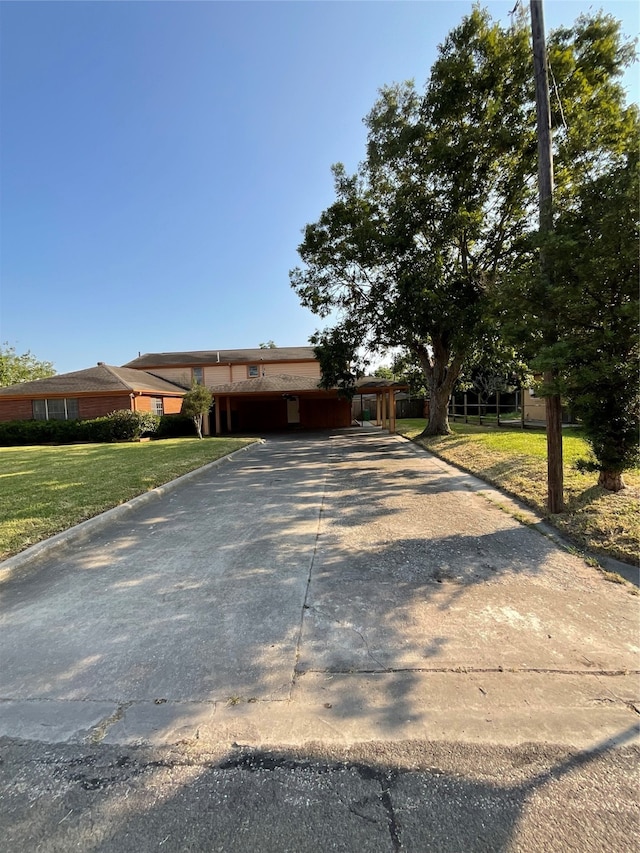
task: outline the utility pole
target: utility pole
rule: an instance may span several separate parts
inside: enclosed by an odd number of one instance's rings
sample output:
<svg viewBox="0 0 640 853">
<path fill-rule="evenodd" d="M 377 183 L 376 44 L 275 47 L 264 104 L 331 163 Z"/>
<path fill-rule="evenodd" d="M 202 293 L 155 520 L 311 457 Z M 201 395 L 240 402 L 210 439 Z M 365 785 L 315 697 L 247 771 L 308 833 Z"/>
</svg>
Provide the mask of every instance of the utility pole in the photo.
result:
<svg viewBox="0 0 640 853">
<path fill-rule="evenodd" d="M 548 71 L 542 0 L 530 0 L 531 20 L 535 81 L 538 149 L 539 226 L 542 242 L 540 264 L 544 291 L 548 292 L 550 288 L 550 272 L 545 240 L 553 232 L 553 168 Z M 561 403 L 560 395 L 554 394 L 545 398 L 547 448 L 548 510 L 551 514 L 561 512 L 563 508 L 563 459 Z M 552 385 L 556 377 L 555 370 L 544 371 L 544 384 Z"/>
</svg>

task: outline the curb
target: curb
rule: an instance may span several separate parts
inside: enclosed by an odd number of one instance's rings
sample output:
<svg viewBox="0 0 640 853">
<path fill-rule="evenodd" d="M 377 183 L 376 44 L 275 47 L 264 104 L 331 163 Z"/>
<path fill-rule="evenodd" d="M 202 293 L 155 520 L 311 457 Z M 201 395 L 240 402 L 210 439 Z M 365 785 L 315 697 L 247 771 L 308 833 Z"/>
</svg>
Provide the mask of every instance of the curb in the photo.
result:
<svg viewBox="0 0 640 853">
<path fill-rule="evenodd" d="M 258 439 L 241 448 L 148 491 L 33 545 L 0 563 L 0 582 L 5 582 L 21 569 L 55 552 L 85 539 L 92 533 L 103 528 L 134 510 L 163 496 L 205 472 L 231 461 L 237 456 L 258 444 L 265 444 L 265 439 Z"/>
<path fill-rule="evenodd" d="M 601 569 L 617 574 L 636 587 L 640 587 L 640 568 L 620 561 L 615 558 L 589 552 L 566 536 L 542 517 L 531 507 L 493 484 L 487 482 L 422 447 L 407 437 L 396 433 L 395 437 L 409 444 L 418 455 L 426 454 L 466 479 L 465 485 L 470 491 L 482 494 L 491 503 L 498 505 L 489 495 L 493 494 L 500 499 L 499 507 L 521 523 L 525 524 L 545 537 L 564 550 L 575 553 L 581 558 L 595 561 Z M 505 502 L 511 503 L 516 511 L 531 516 L 532 521 L 523 521 L 504 506 Z"/>
</svg>

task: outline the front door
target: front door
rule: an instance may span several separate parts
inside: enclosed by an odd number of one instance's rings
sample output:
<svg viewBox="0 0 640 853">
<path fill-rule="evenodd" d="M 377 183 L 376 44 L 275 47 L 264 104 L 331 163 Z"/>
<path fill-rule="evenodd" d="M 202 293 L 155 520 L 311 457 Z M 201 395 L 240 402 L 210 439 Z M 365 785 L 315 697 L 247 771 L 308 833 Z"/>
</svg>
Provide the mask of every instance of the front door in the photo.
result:
<svg viewBox="0 0 640 853">
<path fill-rule="evenodd" d="M 287 397 L 287 420 L 289 425 L 300 424 L 299 401 L 299 397 Z"/>
</svg>

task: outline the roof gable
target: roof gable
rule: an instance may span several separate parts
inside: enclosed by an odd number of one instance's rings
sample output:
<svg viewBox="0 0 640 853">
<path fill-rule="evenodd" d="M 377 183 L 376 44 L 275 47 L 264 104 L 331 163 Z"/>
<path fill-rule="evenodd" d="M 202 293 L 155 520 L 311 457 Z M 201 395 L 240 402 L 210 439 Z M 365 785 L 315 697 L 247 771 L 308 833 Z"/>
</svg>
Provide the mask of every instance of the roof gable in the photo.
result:
<svg viewBox="0 0 640 853">
<path fill-rule="evenodd" d="M 162 394 L 181 395 L 185 394 L 185 389 L 144 371 L 110 366 L 100 362 L 95 367 L 22 383 L 0 389 L 0 397 L 45 397 L 49 395 L 65 395 L 74 396 L 79 394 L 133 392 L 149 392 Z"/>
</svg>

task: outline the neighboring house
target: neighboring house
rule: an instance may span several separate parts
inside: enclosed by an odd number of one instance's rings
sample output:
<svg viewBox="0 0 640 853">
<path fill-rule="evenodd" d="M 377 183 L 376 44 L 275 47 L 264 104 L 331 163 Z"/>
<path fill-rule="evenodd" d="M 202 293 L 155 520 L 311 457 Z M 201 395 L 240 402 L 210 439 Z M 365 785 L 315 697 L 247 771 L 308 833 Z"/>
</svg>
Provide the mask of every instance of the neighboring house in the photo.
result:
<svg viewBox="0 0 640 853">
<path fill-rule="evenodd" d="M 204 384 L 213 392 L 214 400 L 208 423 L 204 424 L 205 433 L 224 433 L 272 430 L 285 430 L 289 428 L 315 429 L 347 427 L 351 424 L 350 404 L 338 396 L 337 389 L 325 390 L 320 388 L 321 372 L 313 347 L 279 347 L 281 348 L 196 351 L 192 352 L 147 353 L 126 364 L 127 368 L 144 370 L 189 389 L 193 382 Z"/>
<path fill-rule="evenodd" d="M 100 362 L 95 367 L 0 388 L 0 421 L 39 419 L 84 420 L 102 416 L 119 409 L 169 414 L 180 412 L 185 389 L 163 379 L 143 371 L 110 366 Z"/>
<path fill-rule="evenodd" d="M 546 403 L 545 398 L 536 396 L 535 388 L 523 389 L 524 422 L 537 422 L 546 423 Z"/>
<path fill-rule="evenodd" d="M 523 418 L 524 422 L 533 425 L 546 425 L 546 401 L 544 397 L 537 396 L 537 388 L 534 386 L 523 392 L 524 417 Z M 563 403 L 562 410 L 562 423 L 569 424 L 576 423 L 576 417 L 570 408 Z M 542 382 L 542 376 L 535 377 L 538 382 Z"/>
<path fill-rule="evenodd" d="M 143 354 L 122 367 L 112 367 L 100 362 L 96 367 L 0 389 L 0 421 L 19 419 L 90 419 L 121 408 L 170 414 L 180 412 L 183 394 L 195 383 L 205 384 L 213 393 L 213 404 L 203 426 L 205 434 L 260 432 L 293 429 L 333 429 L 351 426 L 351 402 L 338 395 L 338 389 L 320 389 L 321 369 L 312 347 L 283 347 L 266 349 L 221 350 Z M 395 429 L 395 407 L 391 403 L 396 390 L 405 387 L 387 380 L 365 377 L 357 383 L 364 393 L 375 395 L 378 422 Z"/>
</svg>

